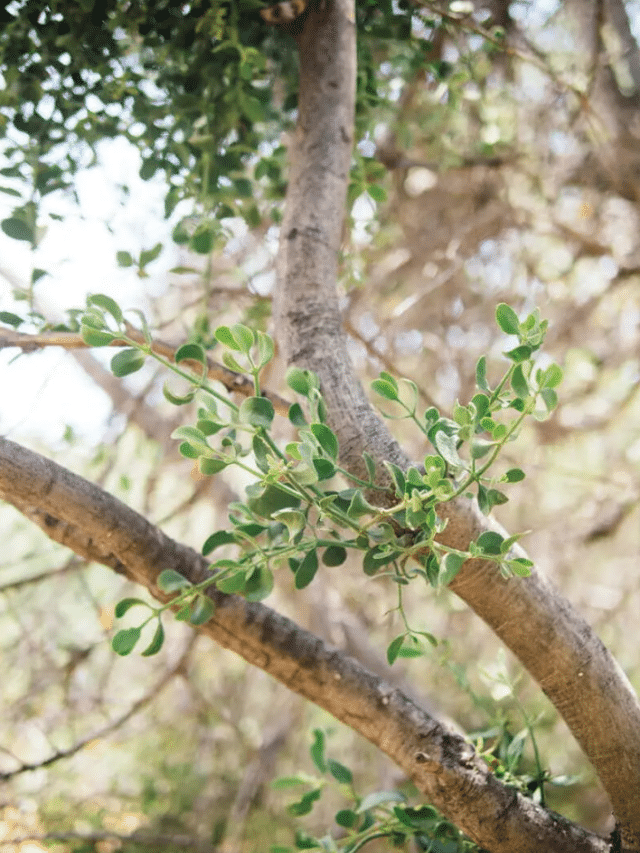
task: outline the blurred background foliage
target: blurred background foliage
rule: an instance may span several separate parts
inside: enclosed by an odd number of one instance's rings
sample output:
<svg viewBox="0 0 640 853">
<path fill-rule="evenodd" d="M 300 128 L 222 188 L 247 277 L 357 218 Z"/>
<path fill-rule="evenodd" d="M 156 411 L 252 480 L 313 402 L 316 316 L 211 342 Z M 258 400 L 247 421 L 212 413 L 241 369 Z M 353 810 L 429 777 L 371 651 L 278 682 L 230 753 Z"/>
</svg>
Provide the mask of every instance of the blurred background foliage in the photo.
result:
<svg viewBox="0 0 640 853">
<path fill-rule="evenodd" d="M 358 131 L 341 268 L 342 303 L 354 362 L 366 385 L 381 369 L 416 380 L 425 402 L 446 412 L 473 395 L 474 364 L 482 353 L 497 376 L 506 346 L 493 321 L 496 302 L 507 302 L 522 314 L 538 306 L 551 325 L 545 349 L 566 369 L 558 410 L 550 421 L 528 425 L 504 461 L 527 471 L 496 514 L 509 530 L 531 530 L 524 543 L 533 559 L 594 626 L 638 689 L 640 677 L 635 619 L 640 606 L 636 567 L 640 548 L 640 362 L 640 2 L 609 0 L 358 3 L 359 60 Z M 12 0 L 0 10 L 2 286 L 5 327 L 72 329 L 85 292 L 109 292 L 124 307 L 142 308 L 158 336 L 176 345 L 195 339 L 214 349 L 213 327 L 238 321 L 269 330 L 275 254 L 286 178 L 286 140 L 295 123 L 295 41 L 260 18 L 261 2 L 53 2 Z M 307 751 L 313 726 L 329 730 L 328 751 L 354 770 L 360 792 L 404 784 L 388 761 L 331 719 L 179 623 L 168 626 L 170 640 L 157 658 L 117 658 L 108 646 L 115 602 L 138 591 L 103 567 L 86 565 L 48 541 L 6 506 L 0 517 L 4 547 L 0 567 L 0 637 L 3 664 L 0 772 L 7 777 L 0 802 L 0 852 L 19 848 L 8 840 L 59 831 L 61 850 L 212 849 L 259 851 L 291 842 L 295 824 L 285 810 L 287 794 L 269 788 L 271 778 L 312 769 Z M 452 596 L 412 586 L 404 601 L 412 624 L 442 640 L 427 656 L 385 667 L 384 648 L 398 629 L 393 585 L 364 577 L 356 564 L 322 569 L 307 591 L 293 593 L 291 577 L 281 576 L 268 603 L 355 656 L 467 730 L 517 733 L 523 726 L 520 703 L 534 720 L 544 764 L 573 783 L 548 791 L 551 807 L 599 831 L 608 831 L 608 808 L 589 767 L 549 704 L 475 616 Z M 246 484 L 221 474 L 213 482 L 195 475 L 167 436 L 191 415 L 162 400 L 163 374 L 149 367 L 125 381 L 113 379 L 101 354 L 4 351 L 4 432 L 100 483 L 179 539 L 199 549 Z M 319 803 L 303 825 L 321 834 L 340 805 L 338 796 Z M 425 454 L 419 437 L 394 422 L 391 426 L 416 460 Z M 264 380 L 282 393 L 283 365 L 276 359 Z M 85 250 L 86 258 L 71 287 L 69 259 Z M 134 830 L 147 833 L 145 844 L 125 840 Z"/>
</svg>

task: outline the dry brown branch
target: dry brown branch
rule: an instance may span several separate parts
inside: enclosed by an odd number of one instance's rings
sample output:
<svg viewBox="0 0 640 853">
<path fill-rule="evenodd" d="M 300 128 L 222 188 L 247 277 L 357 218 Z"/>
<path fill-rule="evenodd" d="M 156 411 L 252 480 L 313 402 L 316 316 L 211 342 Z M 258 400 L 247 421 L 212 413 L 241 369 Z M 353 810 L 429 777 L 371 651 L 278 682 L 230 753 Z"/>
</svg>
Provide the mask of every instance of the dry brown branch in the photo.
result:
<svg viewBox="0 0 640 853">
<path fill-rule="evenodd" d="M 50 766 L 77 753 L 91 743 L 103 739 L 119 729 L 127 722 L 157 698 L 162 691 L 175 677 L 183 672 L 189 655 L 193 647 L 196 634 L 191 639 L 175 666 L 165 672 L 149 690 L 124 713 L 105 726 L 93 733 L 80 739 L 67 748 L 58 750 L 48 757 L 40 761 L 29 763 L 23 763 L 12 771 L 0 772 L 0 780 L 7 781 L 23 773 Z"/>
<path fill-rule="evenodd" d="M 65 349 L 88 349 L 87 345 L 79 333 L 67 332 L 48 332 L 37 334 L 27 334 L 0 327 L 0 348 L 16 347 L 25 352 L 31 352 L 51 346 L 59 346 Z M 210 380 L 219 381 L 229 392 L 236 392 L 244 396 L 251 396 L 255 393 L 252 381 L 245 376 L 228 369 L 223 365 L 207 357 L 207 375 Z M 151 352 L 173 363 L 177 348 L 161 340 L 153 340 L 149 345 Z M 263 395 L 269 399 L 278 413 L 286 416 L 291 403 L 274 392 L 264 390 Z M 144 334 L 132 327 L 127 327 L 127 334 L 130 339 L 141 345 L 146 345 Z M 202 366 L 198 363 L 187 359 L 180 363 L 190 367 L 196 376 L 200 376 Z M 108 346 L 115 347 L 130 346 L 130 342 L 125 340 L 115 340 Z"/>
</svg>

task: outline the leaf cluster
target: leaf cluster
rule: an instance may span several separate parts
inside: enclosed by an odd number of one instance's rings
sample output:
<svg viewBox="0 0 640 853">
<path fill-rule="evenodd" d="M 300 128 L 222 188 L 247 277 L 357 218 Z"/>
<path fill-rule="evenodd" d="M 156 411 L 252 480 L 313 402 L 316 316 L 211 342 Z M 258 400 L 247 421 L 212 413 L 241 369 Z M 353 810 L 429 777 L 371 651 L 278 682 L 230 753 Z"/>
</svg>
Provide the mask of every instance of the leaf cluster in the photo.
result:
<svg viewBox="0 0 640 853">
<path fill-rule="evenodd" d="M 538 367 L 533 359 L 543 340 L 547 324 L 535 312 L 520 322 L 510 306 L 498 305 L 496 317 L 500 330 L 516 337 L 518 345 L 504 353 L 510 365 L 495 386 L 488 382 L 485 358 L 479 360 L 476 371 L 478 391 L 465 407 L 457 402 L 449 419 L 433 408 L 418 413 L 416 385 L 384 373 L 372 383 L 373 390 L 396 409 L 384 415 L 411 419 L 431 445 L 421 467 L 400 468 L 385 461 L 386 483 L 374 458 L 364 453 L 365 480 L 356 477 L 341 466 L 339 440 L 330 426 L 316 375 L 293 366 L 287 373 L 287 385 L 304 400 L 290 406 L 288 416 L 297 437 L 281 447 L 271 434 L 275 413 L 272 403 L 261 394 L 260 373 L 273 357 L 274 346 L 270 336 L 240 324 L 215 329 L 215 341 L 224 347 L 223 360 L 230 369 L 251 374 L 255 393 L 238 405 L 207 381 L 207 355 L 201 344 L 185 344 L 175 353 L 175 365 L 156 355 L 149 343 L 140 344 L 129 338 L 121 308 L 109 296 L 93 295 L 80 322 L 85 341 L 97 347 L 120 341 L 131 344 L 112 357 L 113 373 L 121 377 L 139 369 L 151 355 L 192 385 L 186 395 L 176 395 L 165 386 L 165 398 L 177 405 L 197 401 L 196 424 L 178 427 L 173 434 L 182 455 L 196 463 L 202 475 L 214 476 L 234 466 L 251 476 L 243 500 L 230 504 L 229 529 L 214 531 L 202 545 L 206 557 L 224 548 L 227 553 L 212 562 L 213 576 L 197 586 L 160 575 L 161 589 L 179 594 L 171 603 L 182 617 L 196 622 L 212 613 L 206 589 L 213 585 L 220 591 L 258 600 L 272 592 L 275 571 L 287 567 L 294 575 L 294 586 L 300 590 L 312 582 L 321 564 L 334 569 L 346 562 L 349 551 L 359 553 L 365 576 L 391 579 L 397 586 L 398 608 L 406 629 L 392 640 L 386 652 L 389 662 L 421 654 L 424 645 L 438 642 L 428 631 L 415 630 L 407 622 L 403 606 L 404 589 L 417 577 L 437 589 L 447 586 L 471 557 L 495 562 L 505 577 L 529 574 L 531 562 L 512 551 L 521 534 L 505 537 L 494 531 L 483 532 L 465 551 L 449 547 L 437 539 L 446 527 L 438 506 L 463 495 L 476 498 L 483 513 L 508 499 L 501 488 L 524 479 L 524 472 L 517 467 L 498 474 L 491 470 L 504 444 L 515 439 L 526 416 L 545 417 L 556 403 L 555 389 L 563 374 L 558 366 Z M 370 502 L 371 494 L 387 489 L 390 479 L 397 500 L 388 508 Z M 138 638 L 130 632 L 120 643 L 136 643 Z"/>
<path fill-rule="evenodd" d="M 441 853 L 471 853 L 480 849 L 465 837 L 431 805 L 412 806 L 403 792 L 396 790 L 380 790 L 361 796 L 355 789 L 353 772 L 343 764 L 326 755 L 326 736 L 323 730 L 315 728 L 310 752 L 317 776 L 302 773 L 274 780 L 272 787 L 277 790 L 302 790 L 297 799 L 287 806 L 287 813 L 297 819 L 311 812 L 315 804 L 329 786 L 338 786 L 340 794 L 347 803 L 335 813 L 334 820 L 338 829 L 337 838 L 332 834 L 316 837 L 297 829 L 295 836 L 295 847 L 271 847 L 271 853 L 291 853 L 295 850 L 318 849 L 332 853 L 354 853 L 375 839 L 386 839 L 394 848 L 404 848 L 412 841 L 418 849 Z"/>
</svg>

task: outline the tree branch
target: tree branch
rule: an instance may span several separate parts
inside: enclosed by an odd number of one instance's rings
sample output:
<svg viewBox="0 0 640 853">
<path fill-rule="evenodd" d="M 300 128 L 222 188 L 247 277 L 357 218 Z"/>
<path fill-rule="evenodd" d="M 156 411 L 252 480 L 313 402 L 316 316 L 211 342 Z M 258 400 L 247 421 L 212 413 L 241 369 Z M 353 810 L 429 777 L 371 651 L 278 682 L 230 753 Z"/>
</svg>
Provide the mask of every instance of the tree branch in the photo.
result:
<svg viewBox="0 0 640 853">
<path fill-rule="evenodd" d="M 300 84 L 298 127 L 290 150 L 291 166 L 277 265 L 277 290 L 274 300 L 275 317 L 282 350 L 290 362 L 318 373 L 331 424 L 339 439 L 342 464 L 355 475 L 363 476 L 365 450 L 379 463 L 386 460 L 406 468 L 410 462 L 368 402 L 349 360 L 336 291 L 339 251 L 354 129 L 355 44 L 353 0 L 335 0 L 312 9 L 299 40 Z M 494 564 L 470 559 L 450 585 L 518 657 L 557 708 L 595 768 L 611 800 L 627 848 L 640 847 L 640 703 L 623 672 L 587 623 L 536 569 L 529 578 L 505 581 Z M 463 550 L 485 530 L 500 530 L 498 525 L 484 518 L 471 500 L 460 498 L 438 508 L 448 524 L 440 540 L 450 547 Z"/>
<path fill-rule="evenodd" d="M 311 700 L 375 744 L 401 767 L 430 801 L 478 843 L 496 853 L 539 853 L 541 849 L 558 853 L 606 853 L 608 842 L 545 810 L 498 781 L 464 738 L 450 731 L 405 696 L 343 654 L 264 605 L 212 590 L 210 594 L 216 606 L 213 618 L 199 630 L 281 681 L 291 690 Z M 136 512 L 95 485 L 39 455 L 5 439 L 0 439 L 0 497 L 20 509 L 53 539 L 72 548 L 80 556 L 106 564 L 144 586 L 161 602 L 171 599 L 157 587 L 158 574 L 171 567 L 196 584 L 208 576 L 207 563 L 201 555 L 169 538 Z"/>
<path fill-rule="evenodd" d="M 69 350 L 88 349 L 87 345 L 79 333 L 69 332 L 49 332 L 37 334 L 27 334 L 0 327 L 0 349 L 14 347 L 30 352 L 52 346 L 59 346 Z M 244 396 L 251 396 L 255 393 L 253 382 L 247 377 L 231 370 L 207 356 L 207 375 L 209 379 L 219 381 L 228 391 L 240 393 Z M 174 361 L 176 348 L 161 340 L 153 340 L 149 346 L 154 353 L 172 362 Z M 286 416 L 290 405 L 289 402 L 276 393 L 266 390 L 262 393 L 270 400 L 278 413 Z M 141 344 L 146 344 L 144 335 L 138 330 L 128 326 L 127 333 L 131 339 Z M 186 359 L 181 363 L 193 368 L 199 378 L 202 366 L 197 362 Z M 130 346 L 129 342 L 122 340 L 114 340 L 107 346 L 114 347 L 123 347 Z"/>
</svg>

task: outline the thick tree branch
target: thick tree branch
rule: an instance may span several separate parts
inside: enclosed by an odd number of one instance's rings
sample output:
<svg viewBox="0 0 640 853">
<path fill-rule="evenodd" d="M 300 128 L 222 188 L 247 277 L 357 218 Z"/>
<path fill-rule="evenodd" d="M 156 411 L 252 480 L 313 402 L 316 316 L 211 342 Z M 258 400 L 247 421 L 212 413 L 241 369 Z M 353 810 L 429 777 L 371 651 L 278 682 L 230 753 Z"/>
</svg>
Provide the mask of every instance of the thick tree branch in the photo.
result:
<svg viewBox="0 0 640 853">
<path fill-rule="evenodd" d="M 363 473 L 362 451 L 367 450 L 379 463 L 385 460 L 406 467 L 410 462 L 369 405 L 348 358 L 336 290 L 338 258 L 353 136 L 355 49 L 353 0 L 338 0 L 317 6 L 309 15 L 299 40 L 300 76 L 299 121 L 291 151 L 291 170 L 280 240 L 277 291 L 274 301 L 277 328 L 282 350 L 290 362 L 318 373 L 331 424 L 339 439 L 342 463 L 355 474 Z M 640 703 L 623 672 L 585 621 L 544 577 L 534 570 L 530 578 L 505 581 L 492 563 L 468 560 L 450 587 L 487 623 L 522 662 L 558 709 L 596 770 L 610 798 L 622 832 L 624 850 L 640 847 Z M 439 508 L 449 522 L 441 541 L 463 551 L 481 532 L 498 527 L 483 517 L 469 500 L 460 498 Z"/>
<path fill-rule="evenodd" d="M 392 688 L 351 659 L 265 606 L 211 591 L 216 607 L 214 617 L 199 629 L 221 645 L 232 650 L 281 681 L 293 691 L 313 701 L 375 744 L 401 767 L 424 794 L 475 841 L 495 853 L 606 853 L 608 842 L 539 807 L 495 779 L 464 738 L 448 730 L 399 691 Z M 18 508 L 43 528 L 51 538 L 67 545 L 82 557 L 102 562 L 144 586 L 161 602 L 169 599 L 157 586 L 158 574 L 170 567 L 197 583 L 208 575 L 206 560 L 191 549 L 176 542 L 113 496 L 55 463 L 5 439 L 0 439 L 0 497 Z"/>
</svg>

